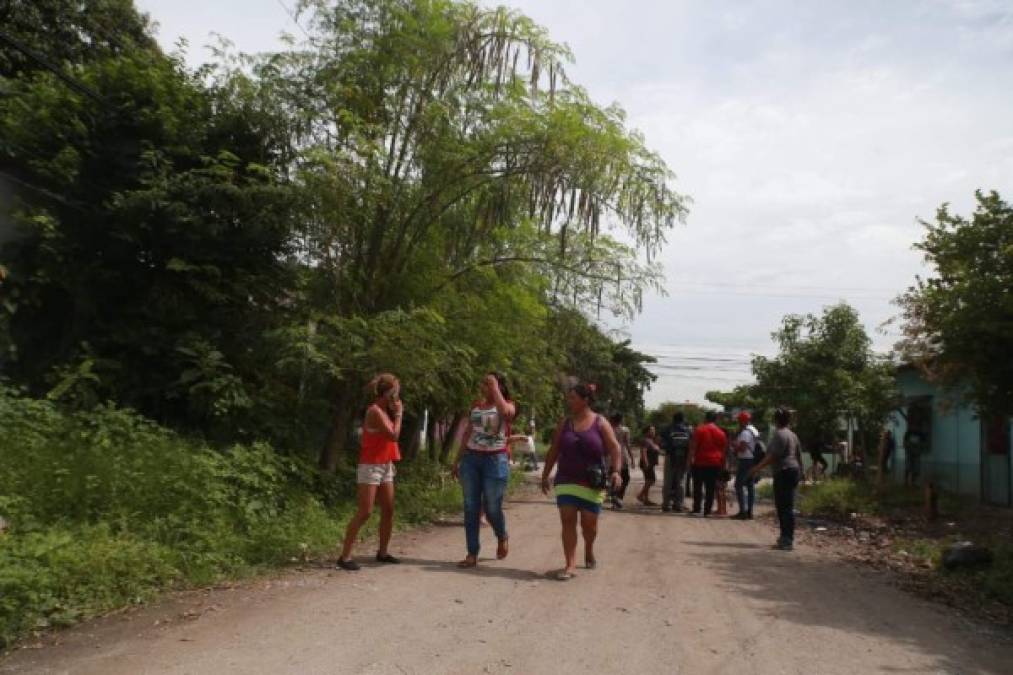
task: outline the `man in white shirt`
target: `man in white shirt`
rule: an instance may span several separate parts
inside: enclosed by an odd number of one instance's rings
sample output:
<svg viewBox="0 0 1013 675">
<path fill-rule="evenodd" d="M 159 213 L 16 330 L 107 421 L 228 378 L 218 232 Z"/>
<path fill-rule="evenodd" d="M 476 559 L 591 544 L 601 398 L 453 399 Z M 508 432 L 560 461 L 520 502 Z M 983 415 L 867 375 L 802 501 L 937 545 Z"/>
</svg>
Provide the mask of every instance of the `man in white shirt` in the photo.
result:
<svg viewBox="0 0 1013 675">
<path fill-rule="evenodd" d="M 755 482 L 749 473 L 755 463 L 754 449 L 759 438 L 759 433 L 751 423 L 751 414 L 744 410 L 738 414 L 739 428 L 735 446 L 737 465 L 735 488 L 739 511 L 733 518 L 739 520 L 748 520 L 753 518 L 753 508 L 755 500 Z"/>
<path fill-rule="evenodd" d="M 513 435 L 508 438 L 508 442 L 514 453 L 522 452 L 524 456 L 524 465 L 532 464 L 534 468 L 533 470 L 537 471 L 539 466 L 535 436 L 535 425 L 532 420 L 528 426 L 528 434 L 519 434 Z M 528 469 L 527 465 L 524 469 Z"/>
</svg>

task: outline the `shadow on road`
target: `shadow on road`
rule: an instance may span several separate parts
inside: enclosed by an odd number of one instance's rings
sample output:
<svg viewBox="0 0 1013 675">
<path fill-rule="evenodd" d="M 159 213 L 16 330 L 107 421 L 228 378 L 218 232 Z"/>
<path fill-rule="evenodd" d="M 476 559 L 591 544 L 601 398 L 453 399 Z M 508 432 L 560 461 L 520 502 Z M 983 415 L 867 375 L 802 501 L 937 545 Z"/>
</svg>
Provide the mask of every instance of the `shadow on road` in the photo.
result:
<svg viewBox="0 0 1013 675">
<path fill-rule="evenodd" d="M 772 549 L 771 545 L 755 543 L 735 542 L 692 541 L 682 541 L 681 543 L 686 545 L 711 548 L 740 549 L 765 550 Z"/>
<path fill-rule="evenodd" d="M 937 660 L 936 668 L 941 672 L 983 672 L 1008 673 L 1013 651 L 998 634 L 987 637 L 990 649 L 981 649 L 982 627 L 967 623 L 968 634 L 958 639 L 941 639 L 939 629 L 942 624 L 938 613 L 929 611 L 912 599 L 905 597 L 892 601 L 876 590 L 884 583 L 882 579 L 870 579 L 838 561 L 767 550 L 765 545 L 740 542 L 682 541 L 697 551 L 689 553 L 721 576 L 723 581 L 732 592 L 768 604 L 770 615 L 807 627 L 820 626 L 906 645 Z M 972 630 L 977 633 L 978 640 L 970 640 Z"/>
<path fill-rule="evenodd" d="M 487 577 L 495 577 L 518 581 L 537 581 L 546 579 L 550 574 L 501 566 L 501 562 L 486 559 L 490 564 L 483 564 L 481 558 L 479 566 L 471 568 L 458 568 L 455 561 L 421 559 L 417 558 L 401 558 L 401 564 L 407 566 L 414 566 L 425 572 L 449 573 Z"/>
</svg>

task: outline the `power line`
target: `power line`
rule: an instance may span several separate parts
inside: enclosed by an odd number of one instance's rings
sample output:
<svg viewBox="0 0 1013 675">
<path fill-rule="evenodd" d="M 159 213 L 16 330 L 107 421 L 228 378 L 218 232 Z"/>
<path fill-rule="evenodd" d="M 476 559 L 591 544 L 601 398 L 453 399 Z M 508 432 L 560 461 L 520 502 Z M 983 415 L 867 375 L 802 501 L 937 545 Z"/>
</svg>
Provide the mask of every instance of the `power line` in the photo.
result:
<svg viewBox="0 0 1013 675">
<path fill-rule="evenodd" d="M 890 300 L 895 296 L 879 295 L 860 295 L 843 293 L 839 295 L 830 295 L 791 293 L 752 293 L 720 289 L 716 288 L 712 289 L 701 288 L 697 290 L 687 289 L 682 295 L 693 293 L 702 295 L 733 296 L 768 298 L 792 298 L 805 299 L 828 300 L 832 301 L 844 298 L 856 300 Z M 669 289 L 668 292 L 673 295 L 680 294 L 678 289 Z"/>
<path fill-rule="evenodd" d="M 0 177 L 6 178 L 12 182 L 45 196 L 82 213 L 88 212 L 81 203 L 66 198 L 48 189 L 30 183 L 0 169 Z"/>
<path fill-rule="evenodd" d="M 0 42 L 4 42 L 54 74 L 61 80 L 73 89 L 93 99 L 104 106 L 108 105 L 104 98 L 91 88 L 65 73 L 58 67 L 47 59 L 36 53 L 20 41 L 0 30 Z"/>
<path fill-rule="evenodd" d="M 313 39 L 303 26 L 296 17 L 296 15 L 283 0 L 275 0 L 282 8 L 289 17 L 303 33 L 306 37 L 306 40 L 313 40 Z"/>
<path fill-rule="evenodd" d="M 675 283 L 685 285 L 710 286 L 734 288 L 761 288 L 778 290 L 805 291 L 848 292 L 891 293 L 895 290 L 888 288 L 854 287 L 810 286 L 790 284 L 785 285 L 741 282 L 702 282 L 683 280 L 676 280 Z"/>
</svg>

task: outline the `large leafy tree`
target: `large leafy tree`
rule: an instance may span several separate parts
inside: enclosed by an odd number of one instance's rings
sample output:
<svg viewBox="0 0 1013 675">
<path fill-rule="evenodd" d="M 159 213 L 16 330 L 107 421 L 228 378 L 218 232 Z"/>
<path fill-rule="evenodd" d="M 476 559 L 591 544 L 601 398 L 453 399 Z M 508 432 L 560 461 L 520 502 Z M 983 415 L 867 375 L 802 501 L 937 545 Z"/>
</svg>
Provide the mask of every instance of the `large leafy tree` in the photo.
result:
<svg viewBox="0 0 1013 675">
<path fill-rule="evenodd" d="M 277 177 L 278 139 L 272 136 L 272 120 L 253 108 L 235 85 L 207 86 L 202 73 L 189 73 L 177 62 L 150 48 L 122 43 L 109 53 L 87 49 L 63 69 L 85 92 L 47 68 L 3 78 L 6 95 L 0 99 L 0 168 L 22 188 L 10 211 L 20 235 L 2 251 L 10 273 L 4 288 L 4 310 L 9 316 L 13 358 L 5 369 L 34 390 L 87 403 L 111 397 L 164 421 L 201 428 L 251 406 L 259 365 L 255 337 L 285 315 L 290 276 L 292 193 Z M 40 30 L 36 47 L 43 50 L 51 36 Z M 136 14 L 125 26 L 144 24 Z M 130 3 L 105 3 L 125 11 Z M 72 3 L 68 12 L 91 3 Z"/>
<path fill-rule="evenodd" d="M 266 100 L 290 110 L 293 118 L 294 178 L 307 189 L 301 254 L 315 274 L 304 296 L 314 311 L 368 317 L 404 306 L 427 306 L 482 285 L 490 270 L 507 278 L 544 277 L 543 300 L 551 306 L 577 306 L 594 313 L 601 306 L 627 315 L 638 310 L 642 291 L 659 280 L 657 269 L 640 261 L 638 250 L 650 255 L 663 244 L 665 232 L 685 214 L 685 200 L 671 189 L 671 171 L 626 125 L 621 108 L 597 106 L 565 76 L 569 53 L 529 19 L 514 12 L 450 0 L 307 0 L 299 5 L 311 35 L 300 47 L 263 58 L 255 68 Z M 344 367 L 345 379 L 334 383 L 334 430 L 321 464 L 331 466 L 347 434 L 357 390 L 348 386 L 369 374 Z"/>
<path fill-rule="evenodd" d="M 132 0 L 0 0 L 0 77 L 12 78 L 48 69 L 58 70 L 72 83 L 77 67 L 112 57 L 129 54 L 139 48 L 157 51 L 156 43 L 150 34 L 147 18 L 136 11 Z M 79 93 L 87 92 L 86 84 L 78 87 Z"/>
<path fill-rule="evenodd" d="M 780 347 L 777 357 L 754 357 L 752 367 L 758 382 L 750 393 L 752 398 L 767 402 L 768 407 L 784 405 L 797 410 L 796 427 L 805 443 L 819 443 L 831 440 L 845 417 L 855 417 L 869 445 L 894 405 L 892 366 L 885 358 L 877 356 L 871 349 L 871 342 L 855 309 L 843 303 L 825 309 L 822 315 L 787 315 L 773 337 Z"/>
<path fill-rule="evenodd" d="M 0 170 L 18 190 L 11 209 L 20 237 L 2 250 L 4 308 L 0 328 L 10 338 L 3 373 L 50 397 L 85 407 L 109 397 L 171 424 L 196 430 L 280 439 L 289 447 L 320 443 L 324 468 L 334 467 L 362 402 L 362 384 L 378 370 L 395 370 L 404 380 L 411 437 L 425 409 L 447 420 L 467 404 L 483 371 L 496 369 L 513 376 L 523 413 L 543 420 L 559 412 L 558 382 L 569 373 L 601 383 L 613 408 L 636 413 L 651 379 L 646 358 L 588 318 L 603 310 L 629 316 L 639 310 L 641 293 L 661 279 L 650 259 L 685 212 L 685 199 L 670 188 L 671 171 L 626 125 L 622 109 L 595 105 L 564 73 L 570 54 L 521 14 L 450 0 L 378 0 L 306 1 L 298 7 L 310 37 L 275 55 L 220 57 L 218 64 L 189 73 L 178 55 L 166 56 L 156 48 L 129 0 L 45 0 L 16 4 L 19 21 L 4 28 L 13 39 L 0 46 Z"/>
<path fill-rule="evenodd" d="M 557 278 L 559 295 L 612 288 L 616 305 L 634 304 L 642 281 L 654 278 L 649 269 L 638 269 L 629 249 L 597 236 L 615 223 L 650 254 L 663 242 L 665 230 L 684 214 L 683 199 L 669 188 L 671 172 L 625 125 L 621 109 L 596 107 L 581 88 L 569 84 L 564 67 L 570 55 L 527 18 L 504 9 L 489 10 L 454 0 L 307 0 L 300 4 L 314 29 L 306 48 L 268 58 L 261 71 L 278 97 L 300 112 L 296 142 L 305 149 L 301 172 L 319 198 L 307 253 L 335 278 L 332 288 L 336 305 L 347 310 L 385 309 L 404 298 L 398 286 L 420 258 L 437 253 L 448 262 L 452 277 L 461 278 L 477 267 L 520 263 L 542 265 Z M 497 229 L 518 227 L 527 222 L 536 225 L 528 237 L 499 237 Z"/>
<path fill-rule="evenodd" d="M 905 358 L 921 367 L 932 377 L 951 387 L 964 389 L 979 410 L 988 415 L 1008 415 L 1013 413 L 1013 256 L 1013 207 L 994 192 L 977 194 L 977 207 L 970 220 L 951 213 L 945 204 L 938 210 L 935 222 L 923 222 L 926 236 L 916 246 L 934 269 L 931 276 L 919 280 L 898 300 L 903 312 L 903 339 L 898 349 Z"/>
</svg>

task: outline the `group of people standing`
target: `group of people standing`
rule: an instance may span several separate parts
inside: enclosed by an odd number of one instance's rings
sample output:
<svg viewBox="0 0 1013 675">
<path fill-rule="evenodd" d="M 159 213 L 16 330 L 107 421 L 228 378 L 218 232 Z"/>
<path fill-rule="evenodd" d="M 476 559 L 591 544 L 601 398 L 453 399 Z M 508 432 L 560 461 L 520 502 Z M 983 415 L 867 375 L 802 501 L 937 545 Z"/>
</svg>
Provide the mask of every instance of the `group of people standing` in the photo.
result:
<svg viewBox="0 0 1013 675">
<path fill-rule="evenodd" d="M 559 422 L 543 466 L 542 489 L 547 494 L 554 492 L 561 522 L 564 566 L 556 575 L 559 580 L 569 580 L 575 575 L 579 525 L 584 541 L 584 565 L 588 570 L 596 567 L 594 548 L 598 521 L 606 489 L 617 489 L 622 485 L 620 447 L 609 421 L 592 410 L 596 392 L 592 384 L 576 384 L 567 391 L 565 403 L 568 414 Z M 456 564 L 461 568 L 474 568 L 479 564 L 481 519 L 486 518 L 497 540 L 496 558 L 502 560 L 509 556 L 509 537 L 503 503 L 510 476 L 509 444 L 522 438 L 511 433 L 511 426 L 518 413 L 504 375 L 490 372 L 482 379 L 479 397 L 472 405 L 459 430 L 458 447 L 451 470 L 462 486 L 466 556 Z M 388 551 L 393 525 L 395 463 L 401 459 L 398 447 L 402 418 L 399 381 L 393 374 L 380 374 L 367 387 L 371 401 L 364 416 L 357 474 L 357 511 L 348 524 L 337 567 L 351 572 L 361 569 L 351 553 L 359 532 L 379 501 L 381 516 L 377 562 L 390 565 L 401 562 Z M 533 447 L 531 434 L 524 438 Z"/>
<path fill-rule="evenodd" d="M 739 431 L 731 446 L 714 413 L 708 412 L 704 423 L 692 430 L 680 412 L 673 415 L 672 424 L 660 433 L 650 426 L 636 443 L 646 483 L 636 498 L 645 506 L 657 505 L 649 499 L 661 455 L 665 454 L 662 511 L 684 511 L 684 477 L 691 476 L 692 514 L 709 517 L 729 475 L 728 448 L 735 456 L 736 484 L 740 520 L 753 518 L 756 475 L 769 466 L 773 468 L 775 499 L 782 532 L 776 547 L 791 551 L 794 535 L 794 498 L 801 474 L 801 445 L 789 427 L 790 413 L 780 409 L 773 415 L 776 427 L 765 450 L 748 412 L 739 414 Z M 558 423 L 541 472 L 541 490 L 554 495 L 559 514 L 564 565 L 555 577 L 564 582 L 576 574 L 578 535 L 582 535 L 584 568 L 593 569 L 598 565 L 594 550 L 599 520 L 606 494 L 612 494 L 614 508 L 621 509 L 635 459 L 629 431 L 617 415 L 608 420 L 594 410 L 596 391 L 594 385 L 575 383 L 565 395 L 566 414 Z M 509 555 L 510 543 L 503 503 L 510 477 L 509 445 L 523 437 L 533 446 L 533 439 L 510 433 L 517 411 L 504 375 L 489 372 L 480 383 L 480 393 L 458 431 L 458 447 L 451 470 L 462 486 L 466 554 L 457 567 L 474 568 L 479 564 L 481 522 L 484 515 L 497 539 L 496 558 L 502 560 Z M 370 403 L 364 415 L 357 473 L 357 511 L 348 524 L 337 566 L 351 572 L 361 568 L 351 555 L 360 530 L 378 502 L 381 514 L 376 563 L 395 564 L 401 562 L 389 552 L 394 516 L 394 486 L 403 412 L 398 378 L 385 372 L 368 383 Z"/>
<path fill-rule="evenodd" d="M 639 465 L 644 475 L 644 486 L 635 498 L 644 506 L 659 506 L 650 499 L 650 492 L 657 480 L 656 469 L 664 455 L 661 511 L 678 513 L 685 512 L 685 495 L 690 494 L 693 500 L 689 515 L 711 517 L 717 502 L 717 515 L 725 515 L 725 489 L 733 475 L 738 511 L 732 519 L 749 520 L 754 517 L 755 489 L 759 473 L 770 467 L 773 473 L 775 502 L 781 531 L 776 548 L 791 551 L 794 543 L 794 509 L 796 492 L 802 476 L 802 448 L 798 438 L 790 428 L 791 416 L 789 410 L 779 409 L 774 414 L 775 428 L 767 444 L 763 441 L 747 410 L 737 416 L 738 428 L 732 439 L 717 423 L 717 412 L 706 412 L 704 423 L 692 428 L 688 425 L 682 412 L 674 413 L 670 425 L 659 432 L 654 426 L 647 426 L 636 443 L 618 415 L 613 420 L 622 449 L 622 485 L 612 496 L 613 509 L 623 510 L 626 489 L 630 481 L 630 470 L 636 466 L 634 448 L 639 448 Z"/>
</svg>

